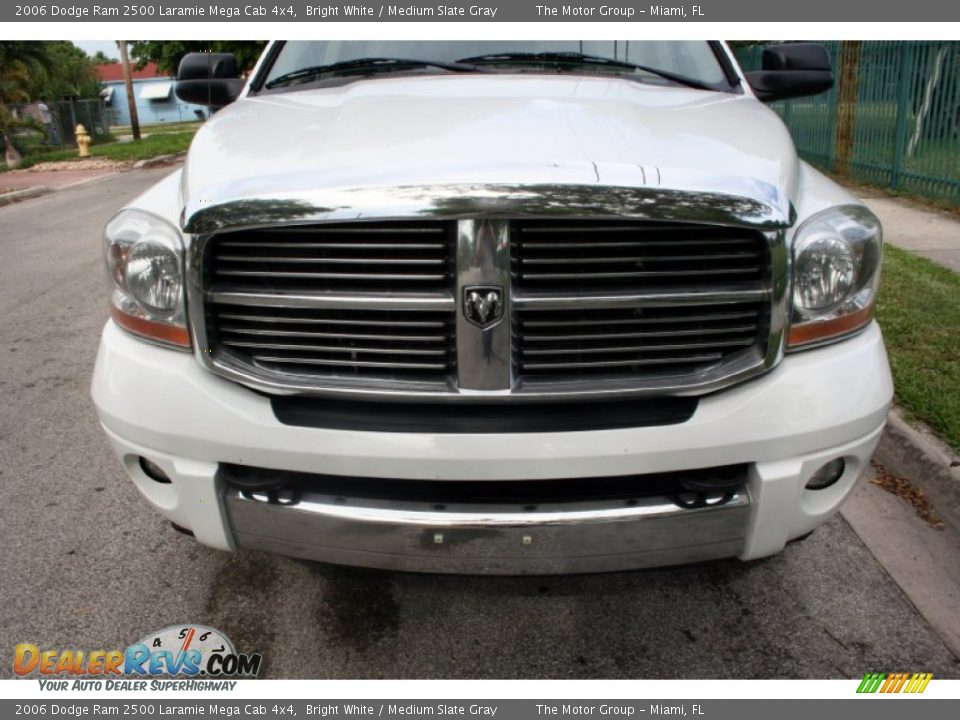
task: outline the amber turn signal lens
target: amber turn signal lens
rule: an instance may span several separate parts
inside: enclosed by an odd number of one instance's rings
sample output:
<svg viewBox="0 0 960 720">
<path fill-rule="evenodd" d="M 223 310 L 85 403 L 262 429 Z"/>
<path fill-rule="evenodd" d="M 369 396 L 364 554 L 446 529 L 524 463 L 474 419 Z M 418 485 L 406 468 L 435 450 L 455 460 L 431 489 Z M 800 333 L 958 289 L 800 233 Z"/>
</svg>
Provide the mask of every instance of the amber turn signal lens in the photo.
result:
<svg viewBox="0 0 960 720">
<path fill-rule="evenodd" d="M 792 348 L 847 334 L 861 328 L 869 323 L 873 314 L 873 303 L 855 312 L 832 319 L 801 324 L 791 327 L 788 336 L 788 345 Z"/>
<path fill-rule="evenodd" d="M 123 328 L 135 334 L 168 344 L 180 346 L 184 348 L 190 348 L 191 344 L 189 334 L 186 328 L 168 325 L 127 314 L 115 307 L 111 307 L 111 314 L 114 321 Z"/>
</svg>

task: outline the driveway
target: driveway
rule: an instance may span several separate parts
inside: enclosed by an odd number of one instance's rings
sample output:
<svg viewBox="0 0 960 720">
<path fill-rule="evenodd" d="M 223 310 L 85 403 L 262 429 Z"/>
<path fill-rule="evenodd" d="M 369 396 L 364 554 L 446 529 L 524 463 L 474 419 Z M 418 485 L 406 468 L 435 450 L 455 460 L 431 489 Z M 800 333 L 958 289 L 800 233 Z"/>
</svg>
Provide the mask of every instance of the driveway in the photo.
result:
<svg viewBox="0 0 960 720">
<path fill-rule="evenodd" d="M 11 657 L 14 644 L 29 641 L 50 648 L 119 648 L 166 624 L 198 622 L 222 629 L 243 652 L 261 651 L 268 677 L 615 678 L 777 677 L 858 678 L 868 671 L 930 671 L 938 677 L 960 677 L 959 662 L 843 517 L 835 518 L 806 541 L 777 556 L 750 564 L 730 561 L 652 571 L 576 577 L 518 578 L 419 576 L 323 566 L 249 552 L 225 555 L 175 532 L 150 509 L 124 475 L 96 421 L 87 390 L 101 328 L 107 316 L 101 255 L 101 228 L 112 213 L 170 170 L 129 172 L 0 209 L 0 391 L 0 481 L 5 495 L 1 527 L 0 650 Z M 867 485 L 860 493 L 883 492 Z"/>
</svg>

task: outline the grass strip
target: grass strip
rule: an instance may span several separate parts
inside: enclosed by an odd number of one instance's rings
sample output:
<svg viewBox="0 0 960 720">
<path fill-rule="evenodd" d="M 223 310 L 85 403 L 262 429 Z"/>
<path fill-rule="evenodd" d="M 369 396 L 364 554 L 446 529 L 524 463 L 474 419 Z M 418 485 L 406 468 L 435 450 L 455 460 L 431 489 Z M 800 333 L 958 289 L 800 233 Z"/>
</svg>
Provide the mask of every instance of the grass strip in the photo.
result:
<svg viewBox="0 0 960 720">
<path fill-rule="evenodd" d="M 895 383 L 896 401 L 910 415 L 927 423 L 956 450 L 960 450 L 960 274 L 888 244 L 884 251 L 884 263 L 876 313 L 884 334 Z"/>
<path fill-rule="evenodd" d="M 180 152 L 187 149 L 196 131 L 187 131 L 178 133 L 164 133 L 148 136 L 139 141 L 123 142 L 114 142 L 92 145 L 90 149 L 92 158 L 104 158 L 121 162 L 134 161 Z M 76 149 L 68 149 L 25 155 L 19 169 L 23 169 L 44 162 L 57 162 L 71 160 L 79 160 Z"/>
</svg>

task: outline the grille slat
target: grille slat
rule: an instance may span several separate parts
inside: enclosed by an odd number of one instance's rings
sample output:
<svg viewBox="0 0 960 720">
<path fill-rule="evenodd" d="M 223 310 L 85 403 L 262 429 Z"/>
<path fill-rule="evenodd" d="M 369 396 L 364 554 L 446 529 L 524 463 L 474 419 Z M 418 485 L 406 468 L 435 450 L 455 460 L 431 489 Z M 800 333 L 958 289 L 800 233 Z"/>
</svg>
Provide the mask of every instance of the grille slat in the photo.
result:
<svg viewBox="0 0 960 720">
<path fill-rule="evenodd" d="M 657 241 L 653 240 L 630 240 L 608 241 L 604 240 L 581 242 L 545 242 L 527 239 L 525 243 L 527 248 L 537 250 L 543 249 L 584 250 L 592 251 L 599 248 L 623 248 L 628 247 L 651 248 L 667 248 L 697 246 L 726 247 L 752 244 L 751 240 L 732 238 L 717 238 L 713 239 L 700 239 L 690 240 L 670 239 Z"/>
<path fill-rule="evenodd" d="M 716 230 L 715 228 L 690 224 L 666 223 L 645 223 L 641 224 L 621 221 L 559 220 L 534 224 L 528 224 L 518 227 L 519 232 L 525 235 L 550 234 L 559 235 L 588 232 L 592 235 L 612 233 L 635 232 L 649 234 L 652 229 L 682 234 L 693 234 L 702 236 Z"/>
<path fill-rule="evenodd" d="M 708 322 L 714 320 L 738 320 L 755 317 L 755 313 L 750 311 L 745 312 L 704 314 L 678 317 L 661 317 L 647 318 L 635 317 L 623 319 L 606 319 L 602 322 L 606 325 L 623 325 L 672 324 L 678 324 L 694 322 Z M 596 319 L 584 320 L 580 319 L 572 320 L 524 320 L 523 325 L 527 328 L 554 327 L 564 327 L 588 325 L 596 324 Z"/>
<path fill-rule="evenodd" d="M 443 357 L 447 353 L 446 349 L 412 348 L 394 348 L 370 346 L 356 346 L 284 343 L 276 343 L 232 340 L 224 340 L 223 344 L 227 346 L 253 349 L 306 351 L 335 354 L 342 353 L 356 355 L 372 354 L 377 355 L 398 355 Z"/>
<path fill-rule="evenodd" d="M 359 370 L 372 368 L 378 370 L 411 371 L 425 370 L 429 371 L 440 372 L 446 369 L 446 365 L 442 363 L 361 361 L 349 359 L 330 359 L 310 357 L 289 357 L 265 355 L 255 358 L 255 364 L 262 367 L 274 364 L 313 366 L 326 366 L 341 369 L 354 369 Z"/>
<path fill-rule="evenodd" d="M 443 258 L 359 258 L 355 257 L 351 258 L 334 257 L 328 258 L 304 257 L 254 256 L 223 255 L 218 259 L 222 262 L 256 263 L 269 264 L 315 264 L 319 265 L 328 264 L 337 265 L 342 264 L 355 265 L 446 265 L 447 261 Z"/>
<path fill-rule="evenodd" d="M 220 313 L 218 317 L 222 320 L 236 320 L 255 323 L 286 324 L 295 323 L 308 325 L 313 324 L 346 325 L 368 326 L 381 327 L 383 323 L 379 320 L 366 320 L 330 317 L 322 318 L 282 317 L 274 315 L 264 316 L 251 315 L 247 314 Z M 393 320 L 390 327 L 435 328 L 441 328 L 446 327 L 446 323 L 438 321 Z"/>
<path fill-rule="evenodd" d="M 666 255 L 662 256 L 650 255 L 640 255 L 609 257 L 601 256 L 572 258 L 568 257 L 556 258 L 522 258 L 521 261 L 524 266 L 538 265 L 559 265 L 613 263 L 645 263 L 668 262 L 701 261 L 705 257 L 701 254 L 688 254 L 686 255 Z M 751 261 L 755 264 L 757 259 L 757 253 L 743 252 L 739 253 L 716 253 L 709 256 L 712 261 L 733 259 Z"/>
<path fill-rule="evenodd" d="M 325 338 L 330 339 L 392 341 L 400 339 L 411 342 L 445 342 L 449 340 L 447 336 L 368 334 L 344 332 L 318 332 L 265 329 L 253 329 L 230 326 L 221 326 L 221 333 L 255 336 L 306 338 Z"/>
<path fill-rule="evenodd" d="M 755 325 L 736 326 L 715 328 L 704 328 L 689 330 L 677 330 L 657 332 L 635 332 L 623 333 L 619 332 L 588 334 L 542 335 L 526 335 L 526 342 L 552 342 L 627 339 L 663 338 L 703 335 L 739 333 L 747 332 L 754 336 L 757 329 Z"/>
<path fill-rule="evenodd" d="M 677 356 L 656 358 L 614 360 L 586 361 L 573 361 L 564 363 L 564 367 L 571 369 L 600 369 L 673 365 L 684 365 L 714 362 L 722 358 L 722 353 L 712 353 L 693 356 Z M 556 370 L 556 365 L 552 363 L 534 362 L 525 364 L 526 369 L 534 371 L 545 370 Z"/>
<path fill-rule="evenodd" d="M 405 242 L 401 243 L 391 242 L 370 243 L 366 242 L 326 242 L 322 243 L 308 242 L 270 242 L 271 249 L 283 249 L 320 250 L 325 249 L 338 250 L 342 249 L 355 250 L 382 250 L 386 249 L 404 251 L 426 250 L 443 251 L 445 247 L 444 243 L 413 243 Z M 264 244 L 260 241 L 224 241 L 219 245 L 223 248 L 241 248 L 260 249 Z"/>
<path fill-rule="evenodd" d="M 381 293 L 361 292 L 337 292 L 304 290 L 295 292 L 274 292 L 268 289 L 264 290 L 235 289 L 235 286 L 218 283 L 206 294 L 209 301 L 216 305 L 241 306 L 246 310 L 258 308 L 272 308 L 277 312 L 294 313 L 301 309 L 340 310 L 358 310 L 371 309 L 424 311 L 429 310 L 452 312 L 455 304 L 453 296 L 447 293 L 386 292 Z"/>
<path fill-rule="evenodd" d="M 595 308 L 611 309 L 620 308 L 640 309 L 659 307 L 696 307 L 703 308 L 720 304 L 733 304 L 769 298 L 769 291 L 761 282 L 707 284 L 692 282 L 666 290 L 646 289 L 635 292 L 630 290 L 616 291 L 592 290 L 588 292 L 578 293 L 568 288 L 560 292 L 539 291 L 534 293 L 525 292 L 514 287 L 514 305 L 522 309 L 544 310 L 548 309 L 572 311 Z"/>
<path fill-rule="evenodd" d="M 535 357 L 569 355 L 611 354 L 632 353 L 643 353 L 692 349 L 740 347 L 753 344 L 754 338 L 732 340 L 720 340 L 712 342 L 696 343 L 650 344 L 642 344 L 592 347 L 581 345 L 571 348 L 546 348 L 526 349 L 522 351 L 524 357 Z"/>
<path fill-rule="evenodd" d="M 315 272 L 302 272 L 234 270 L 217 270 L 216 275 L 231 277 L 264 278 L 274 281 L 285 279 L 330 280 L 353 280 L 374 282 L 379 281 L 398 281 L 406 283 L 427 282 L 434 281 L 441 282 L 446 276 L 442 274 L 403 274 L 381 273 Z"/>
<path fill-rule="evenodd" d="M 529 279 L 537 281 L 562 280 L 574 280 L 582 282 L 586 280 L 625 279 L 635 279 L 648 278 L 665 281 L 675 278 L 679 278 L 707 276 L 718 276 L 752 274 L 756 272 L 756 268 L 723 268 L 718 269 L 647 271 L 631 271 L 623 270 L 603 272 L 585 271 L 576 272 L 554 273 L 531 272 L 520 270 L 519 274 L 522 279 Z"/>
<path fill-rule="evenodd" d="M 347 236 L 354 235 L 360 235 L 381 234 L 396 237 L 404 235 L 419 235 L 432 234 L 437 235 L 446 233 L 447 229 L 440 224 L 429 225 L 378 223 L 366 223 L 350 225 L 338 224 L 283 227 L 257 231 L 267 236 L 274 235 L 289 236 L 306 235 L 314 237 L 330 234 Z"/>
</svg>

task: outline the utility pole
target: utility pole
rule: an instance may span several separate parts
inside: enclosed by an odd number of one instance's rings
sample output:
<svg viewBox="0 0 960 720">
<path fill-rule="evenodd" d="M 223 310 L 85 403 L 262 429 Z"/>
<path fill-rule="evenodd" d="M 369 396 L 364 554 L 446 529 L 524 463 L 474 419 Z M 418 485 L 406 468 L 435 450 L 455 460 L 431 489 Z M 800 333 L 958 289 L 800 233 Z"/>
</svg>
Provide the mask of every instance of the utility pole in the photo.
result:
<svg viewBox="0 0 960 720">
<path fill-rule="evenodd" d="M 133 137 L 135 141 L 139 141 L 141 137 L 135 97 L 133 89 L 132 76 L 127 49 L 127 41 L 117 41 L 121 59 L 125 87 Z"/>
</svg>

